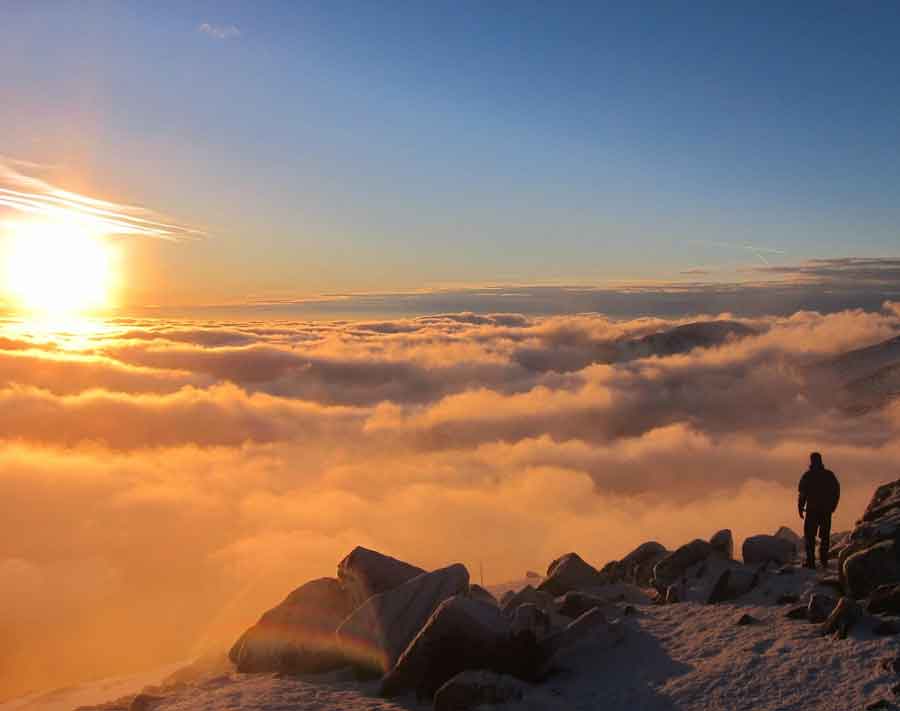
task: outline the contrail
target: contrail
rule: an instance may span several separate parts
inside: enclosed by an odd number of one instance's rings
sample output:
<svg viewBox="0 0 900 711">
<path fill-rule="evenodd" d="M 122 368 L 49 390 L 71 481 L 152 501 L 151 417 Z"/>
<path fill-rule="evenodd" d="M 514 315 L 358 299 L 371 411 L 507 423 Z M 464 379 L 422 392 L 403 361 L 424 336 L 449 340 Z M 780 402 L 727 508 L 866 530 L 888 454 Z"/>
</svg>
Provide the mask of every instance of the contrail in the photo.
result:
<svg viewBox="0 0 900 711">
<path fill-rule="evenodd" d="M 713 241 L 701 240 L 689 240 L 688 243 L 698 244 L 733 249 L 745 250 L 750 252 L 760 260 L 765 266 L 771 266 L 769 260 L 765 258 L 764 254 L 777 254 L 782 255 L 787 254 L 785 250 L 778 249 L 745 244 L 737 244 Z"/>
<path fill-rule="evenodd" d="M 0 207 L 52 221 L 62 221 L 77 224 L 97 234 L 108 235 L 134 235 L 175 241 L 192 237 L 203 236 L 203 232 L 181 225 L 156 219 L 156 214 L 146 208 L 100 200 L 61 189 L 39 178 L 21 173 L 16 167 L 23 166 L 35 168 L 40 166 L 22 161 L 0 157 Z"/>
</svg>

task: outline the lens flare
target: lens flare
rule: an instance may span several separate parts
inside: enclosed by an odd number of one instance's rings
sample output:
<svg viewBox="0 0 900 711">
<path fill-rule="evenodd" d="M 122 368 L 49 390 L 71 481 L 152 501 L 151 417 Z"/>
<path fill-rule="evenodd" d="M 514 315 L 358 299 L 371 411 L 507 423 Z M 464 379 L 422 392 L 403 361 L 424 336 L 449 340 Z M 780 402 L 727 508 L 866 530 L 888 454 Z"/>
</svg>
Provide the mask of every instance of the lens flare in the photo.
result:
<svg viewBox="0 0 900 711">
<path fill-rule="evenodd" d="M 5 290 L 19 309 L 34 314 L 48 315 L 79 314 L 109 306 L 112 271 L 112 255 L 110 246 L 104 239 L 67 225 L 33 223 L 16 225 L 7 237 Z"/>
</svg>

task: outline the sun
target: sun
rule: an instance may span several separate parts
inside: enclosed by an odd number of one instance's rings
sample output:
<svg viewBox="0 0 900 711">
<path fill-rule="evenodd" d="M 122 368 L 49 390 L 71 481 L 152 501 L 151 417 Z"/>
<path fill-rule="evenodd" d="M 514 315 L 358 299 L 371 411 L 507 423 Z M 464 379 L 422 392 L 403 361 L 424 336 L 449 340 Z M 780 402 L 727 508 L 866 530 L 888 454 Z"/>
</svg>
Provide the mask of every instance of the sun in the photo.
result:
<svg viewBox="0 0 900 711">
<path fill-rule="evenodd" d="M 31 313 L 51 316 L 80 314 L 109 307 L 112 270 L 112 257 L 110 245 L 103 239 L 72 226 L 53 224 L 30 223 L 17 225 L 10 233 L 6 242 L 6 259 L 5 290 L 20 309 Z"/>
</svg>

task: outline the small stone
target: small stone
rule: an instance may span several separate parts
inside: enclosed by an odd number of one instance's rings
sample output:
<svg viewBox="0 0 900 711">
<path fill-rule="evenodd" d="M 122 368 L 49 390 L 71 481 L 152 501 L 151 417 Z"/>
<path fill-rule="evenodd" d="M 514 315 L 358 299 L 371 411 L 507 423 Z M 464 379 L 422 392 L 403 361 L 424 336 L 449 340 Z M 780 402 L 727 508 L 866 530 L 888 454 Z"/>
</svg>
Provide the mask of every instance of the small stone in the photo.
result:
<svg viewBox="0 0 900 711">
<path fill-rule="evenodd" d="M 738 619 L 737 624 L 739 626 L 745 626 L 759 623 L 759 620 L 751 615 L 745 613 Z"/>
</svg>

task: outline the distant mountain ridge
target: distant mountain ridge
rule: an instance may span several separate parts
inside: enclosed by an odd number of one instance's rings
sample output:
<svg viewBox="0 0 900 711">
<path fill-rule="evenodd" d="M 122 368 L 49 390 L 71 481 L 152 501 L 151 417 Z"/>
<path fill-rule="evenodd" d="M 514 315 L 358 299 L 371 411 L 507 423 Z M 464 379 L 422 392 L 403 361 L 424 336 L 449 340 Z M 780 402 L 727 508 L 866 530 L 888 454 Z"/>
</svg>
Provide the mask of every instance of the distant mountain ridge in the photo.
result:
<svg viewBox="0 0 900 711">
<path fill-rule="evenodd" d="M 884 406 L 900 396 L 900 334 L 873 345 L 845 352 L 818 362 L 809 370 L 810 382 L 819 388 L 828 381 L 837 382 L 836 396 L 841 407 L 850 413 L 861 414 Z"/>
<path fill-rule="evenodd" d="M 718 346 L 727 342 L 758 334 L 757 330 L 739 322 L 726 320 L 703 321 L 686 324 L 628 341 L 620 343 L 622 361 L 653 356 L 668 356 L 687 353 L 696 348 L 708 348 Z"/>
</svg>

